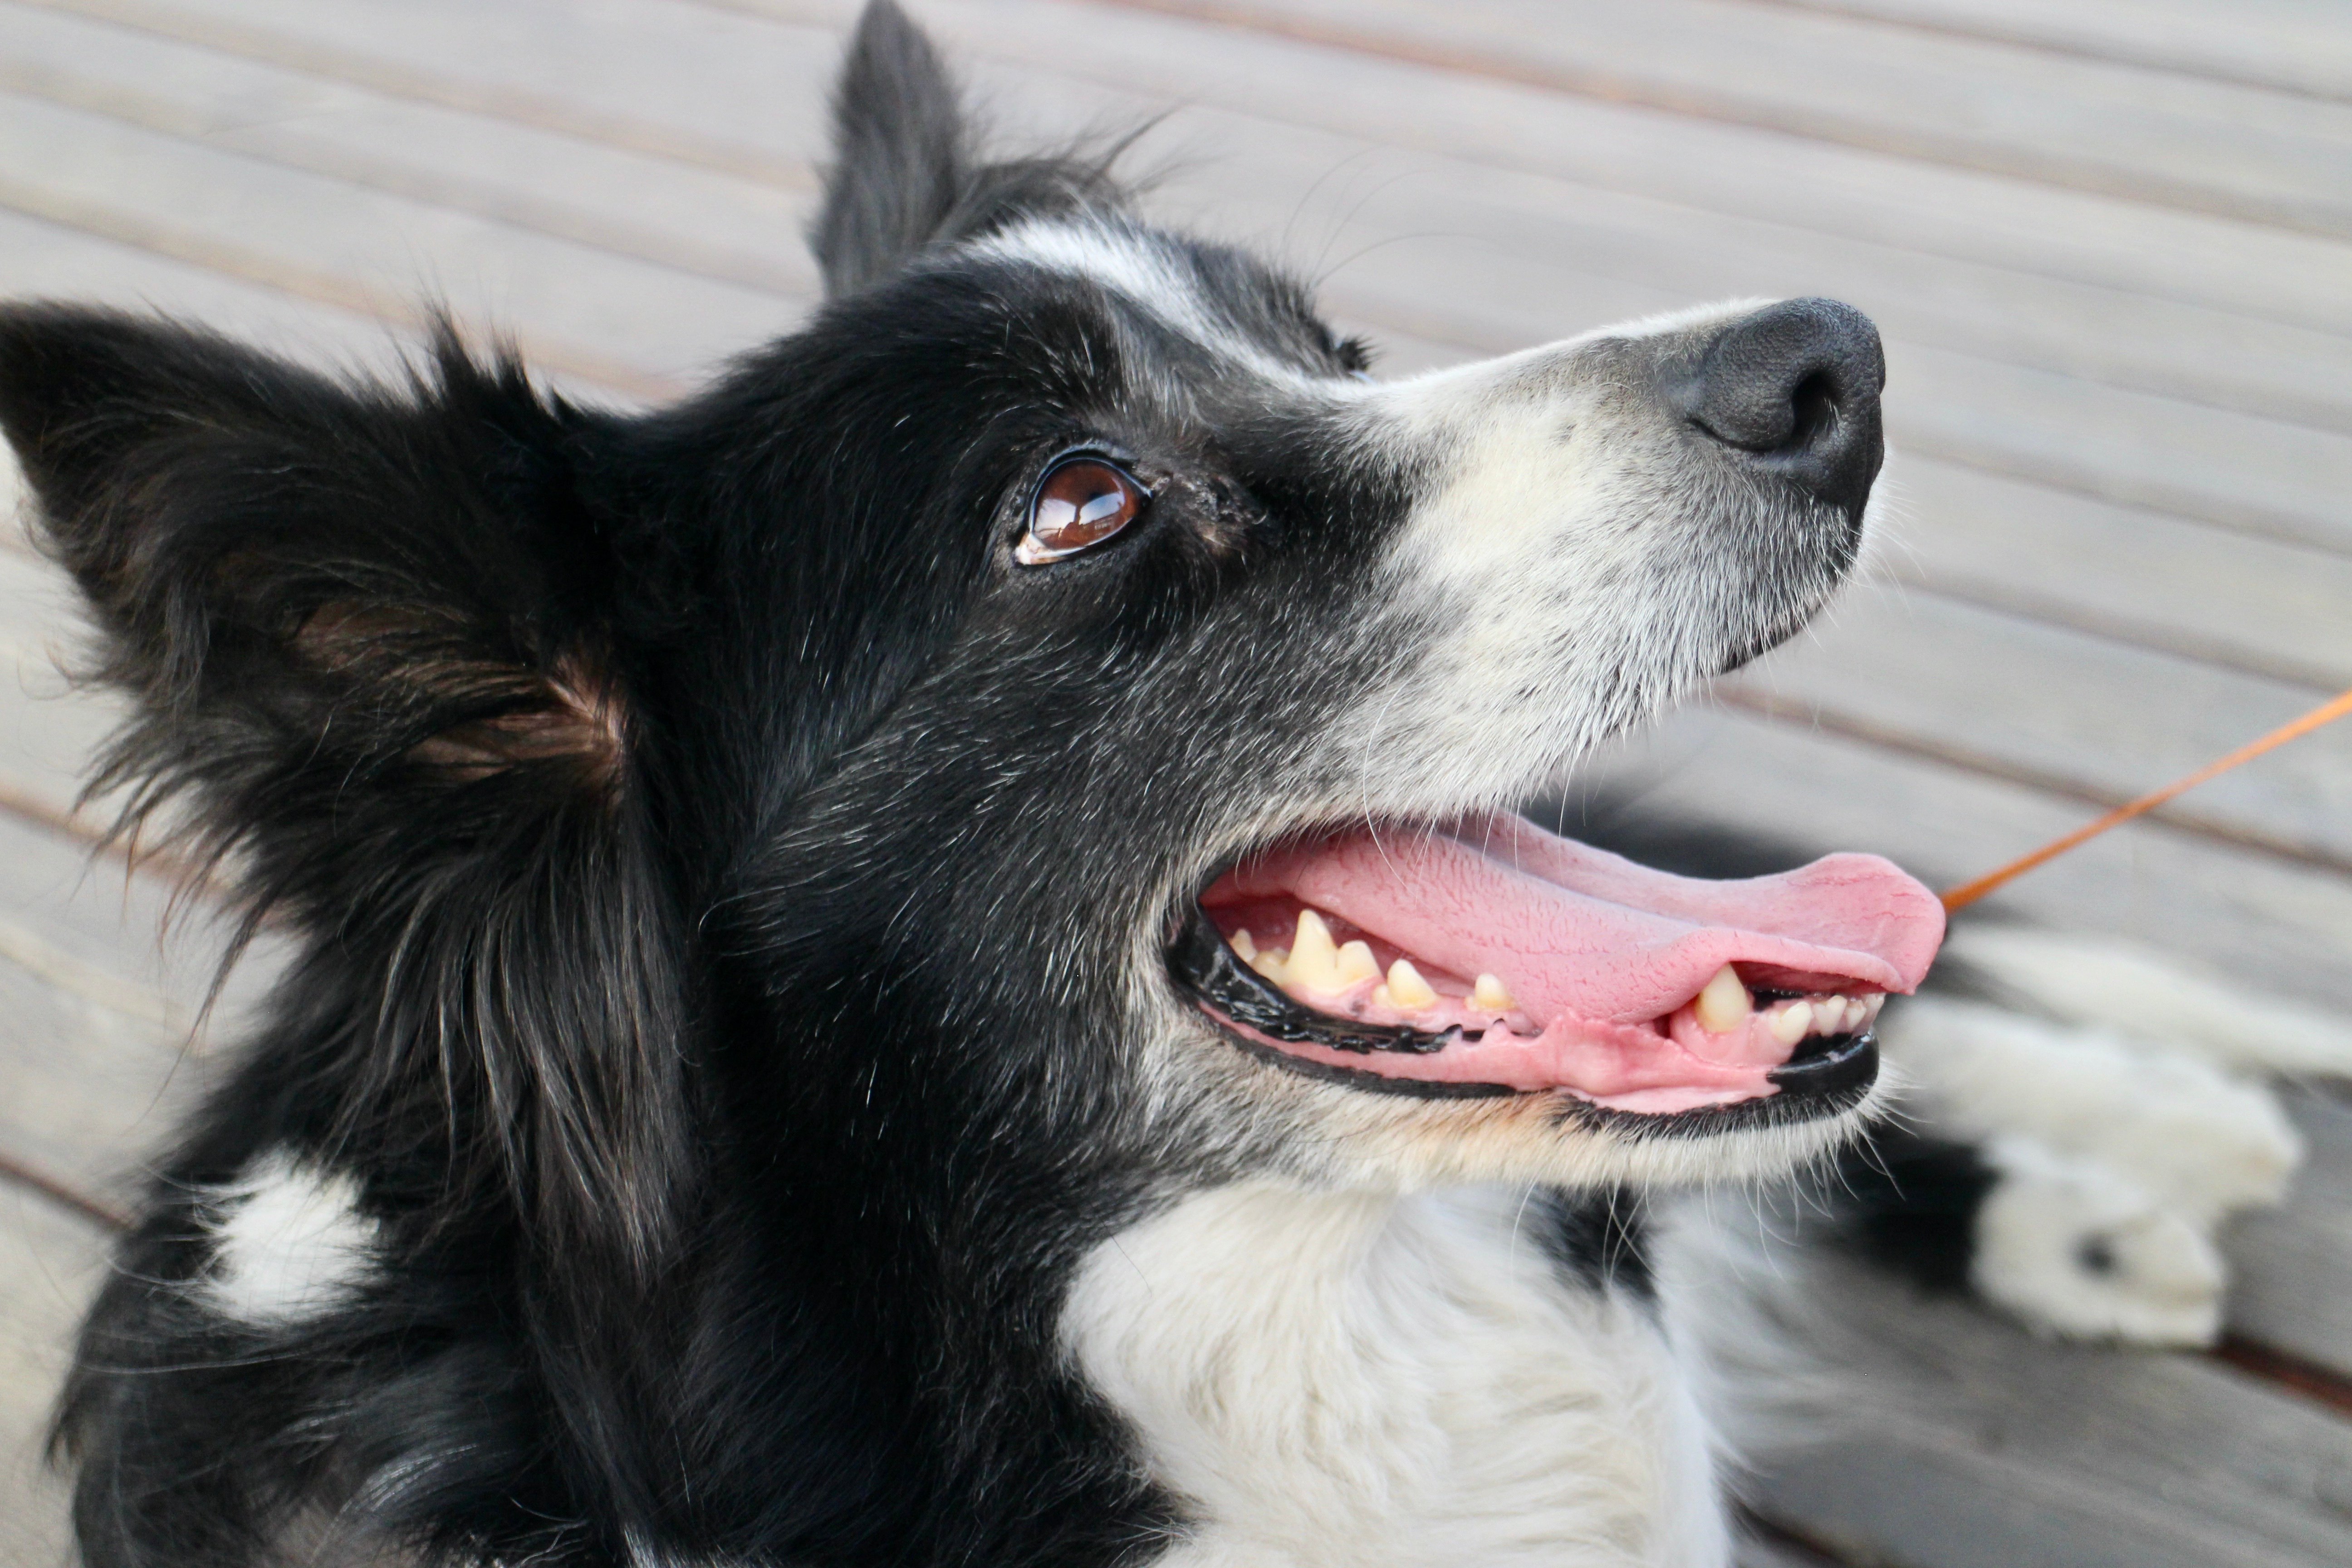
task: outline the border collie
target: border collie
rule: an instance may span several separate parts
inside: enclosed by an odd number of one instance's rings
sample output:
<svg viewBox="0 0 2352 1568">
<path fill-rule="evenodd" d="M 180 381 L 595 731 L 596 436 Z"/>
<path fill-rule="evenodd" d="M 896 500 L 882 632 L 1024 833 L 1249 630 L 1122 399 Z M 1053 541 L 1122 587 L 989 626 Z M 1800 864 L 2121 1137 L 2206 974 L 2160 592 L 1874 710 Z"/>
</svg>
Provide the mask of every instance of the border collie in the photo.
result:
<svg viewBox="0 0 2352 1568">
<path fill-rule="evenodd" d="M 1822 300 L 1708 308 L 1388 384 L 1279 269 L 1139 222 L 1098 158 L 987 160 L 925 39 L 881 0 L 862 19 L 837 95 L 838 157 L 814 237 L 829 297 L 814 320 L 670 408 L 626 414 L 573 405 L 445 338 L 407 386 L 341 384 L 175 324 L 50 303 L 0 311 L 0 416 L 135 713 L 97 777 L 170 816 L 294 951 L 236 1069 L 166 1156 L 87 1328 L 58 1424 L 91 1568 L 252 1568 L 258 1563 L 628 1565 L 1721 1563 L 1729 1549 L 1704 1425 L 1651 1295 L 1640 1193 L 1785 1169 L 1844 1141 L 1875 1103 L 1874 1008 L 1920 981 L 1943 929 L 1936 900 L 1884 861 L 1842 855 L 1781 876 L 1716 884 L 1645 870 L 1511 816 L 1594 743 L 1800 629 L 1854 563 L 1881 457 L 1879 341 L 1857 311 Z"/>
</svg>

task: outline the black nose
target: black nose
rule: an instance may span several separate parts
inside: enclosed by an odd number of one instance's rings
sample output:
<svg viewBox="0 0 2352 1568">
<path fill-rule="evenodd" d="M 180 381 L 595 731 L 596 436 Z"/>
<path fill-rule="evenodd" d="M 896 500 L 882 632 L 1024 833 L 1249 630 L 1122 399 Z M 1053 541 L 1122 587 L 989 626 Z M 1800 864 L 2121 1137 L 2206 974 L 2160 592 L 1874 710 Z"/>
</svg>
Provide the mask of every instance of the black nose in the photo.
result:
<svg viewBox="0 0 2352 1568">
<path fill-rule="evenodd" d="M 1769 306 L 1727 325 L 1667 377 L 1665 391 L 1670 402 L 1704 433 L 1826 501 L 1858 514 L 1884 458 L 1879 398 L 1885 376 L 1880 335 L 1870 319 L 1848 305 L 1826 299 L 1799 299 Z"/>
</svg>

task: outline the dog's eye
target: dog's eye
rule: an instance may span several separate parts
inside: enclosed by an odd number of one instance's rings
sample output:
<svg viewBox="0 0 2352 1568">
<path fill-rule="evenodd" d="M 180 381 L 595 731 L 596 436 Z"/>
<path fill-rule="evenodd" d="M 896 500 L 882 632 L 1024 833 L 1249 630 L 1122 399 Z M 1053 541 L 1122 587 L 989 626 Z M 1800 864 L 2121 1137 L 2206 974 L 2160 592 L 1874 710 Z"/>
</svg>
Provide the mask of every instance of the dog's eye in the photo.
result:
<svg viewBox="0 0 2352 1568">
<path fill-rule="evenodd" d="M 1108 540 L 1140 518 L 1150 498 L 1132 478 L 1105 460 L 1081 458 L 1065 461 L 1043 479 L 1031 503 L 1027 530 L 1014 551 L 1014 560 L 1026 566 L 1055 561 Z"/>
</svg>

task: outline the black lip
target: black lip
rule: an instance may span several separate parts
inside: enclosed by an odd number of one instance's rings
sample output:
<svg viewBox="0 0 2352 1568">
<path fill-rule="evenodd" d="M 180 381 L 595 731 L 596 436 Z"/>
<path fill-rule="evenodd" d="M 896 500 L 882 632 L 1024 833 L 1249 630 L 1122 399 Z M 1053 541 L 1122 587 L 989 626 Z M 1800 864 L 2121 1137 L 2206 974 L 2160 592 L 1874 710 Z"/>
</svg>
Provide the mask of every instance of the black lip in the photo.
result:
<svg viewBox="0 0 2352 1568">
<path fill-rule="evenodd" d="M 1167 952 L 1172 981 L 1196 1003 L 1226 1040 L 1253 1057 L 1304 1076 L 1371 1092 L 1423 1099 L 1489 1099 L 1531 1094 L 1558 1095 L 1563 1122 L 1643 1136 L 1694 1136 L 1824 1119 L 1851 1109 L 1865 1097 L 1879 1074 L 1879 1053 L 1874 1033 L 1813 1037 L 1800 1055 L 1766 1075 L 1780 1091 L 1768 1097 L 1668 1113 L 1647 1113 L 1594 1105 L 1552 1090 L 1519 1090 L 1505 1085 L 1401 1079 L 1362 1069 L 1302 1059 L 1250 1038 L 1232 1026 L 1238 1024 L 1285 1043 L 1307 1043 L 1357 1055 L 1382 1052 L 1431 1055 L 1461 1037 L 1461 1030 L 1433 1034 L 1406 1027 L 1350 1023 L 1305 1007 L 1245 965 L 1195 903 Z"/>
</svg>

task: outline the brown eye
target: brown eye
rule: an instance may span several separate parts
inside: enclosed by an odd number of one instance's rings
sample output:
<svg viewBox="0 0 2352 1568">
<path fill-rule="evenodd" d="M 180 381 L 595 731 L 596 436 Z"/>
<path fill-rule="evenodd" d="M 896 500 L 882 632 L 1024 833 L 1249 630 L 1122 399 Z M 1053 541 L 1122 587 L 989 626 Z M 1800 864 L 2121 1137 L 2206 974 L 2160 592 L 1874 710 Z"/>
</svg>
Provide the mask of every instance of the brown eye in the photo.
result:
<svg viewBox="0 0 2352 1568">
<path fill-rule="evenodd" d="M 1027 530 L 1014 551 L 1014 561 L 1026 566 L 1053 562 L 1105 541 L 1132 523 L 1142 514 L 1150 498 L 1137 482 L 1113 465 L 1098 459 L 1078 458 L 1065 462 L 1046 475 L 1032 501 Z"/>
</svg>

